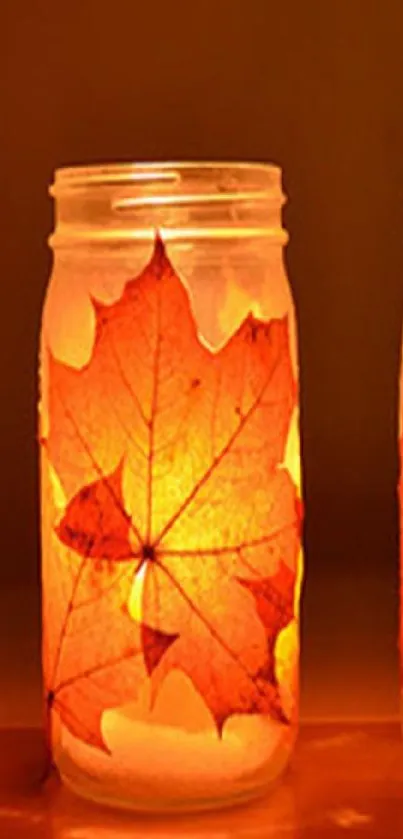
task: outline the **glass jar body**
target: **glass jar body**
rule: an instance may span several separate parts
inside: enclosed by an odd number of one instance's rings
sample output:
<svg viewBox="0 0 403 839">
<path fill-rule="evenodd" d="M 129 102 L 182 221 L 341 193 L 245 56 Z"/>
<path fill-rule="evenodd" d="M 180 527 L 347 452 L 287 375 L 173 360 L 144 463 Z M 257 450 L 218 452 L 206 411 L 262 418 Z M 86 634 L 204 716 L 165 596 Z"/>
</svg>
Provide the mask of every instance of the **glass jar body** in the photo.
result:
<svg viewBox="0 0 403 839">
<path fill-rule="evenodd" d="M 217 219 L 214 201 L 178 186 L 158 204 L 158 194 L 138 195 L 132 182 L 104 187 L 105 173 L 102 169 L 99 204 L 118 207 L 118 224 L 111 229 L 104 213 L 93 208 L 94 182 L 76 191 L 64 184 L 54 244 L 55 260 L 43 315 L 41 374 L 43 648 L 46 709 L 54 759 L 65 782 L 84 797 L 139 810 L 189 810 L 223 806 L 257 795 L 280 774 L 288 759 L 296 734 L 298 707 L 298 618 L 302 565 L 300 545 L 300 475 L 296 339 L 294 312 L 283 264 L 281 230 L 270 223 L 266 231 L 236 211 L 242 201 L 235 184 L 224 202 L 227 219 Z M 208 175 L 214 195 L 220 195 L 221 170 Z M 203 205 L 203 224 L 192 225 L 193 206 Z M 279 217 L 281 203 L 277 194 L 274 202 Z"/>
</svg>

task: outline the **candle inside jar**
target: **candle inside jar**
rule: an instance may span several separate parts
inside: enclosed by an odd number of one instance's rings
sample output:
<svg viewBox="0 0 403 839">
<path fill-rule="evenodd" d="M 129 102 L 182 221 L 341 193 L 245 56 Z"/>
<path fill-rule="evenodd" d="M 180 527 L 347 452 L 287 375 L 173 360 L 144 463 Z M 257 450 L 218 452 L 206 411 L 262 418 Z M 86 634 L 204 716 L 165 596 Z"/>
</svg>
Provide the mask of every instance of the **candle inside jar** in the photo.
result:
<svg viewBox="0 0 403 839">
<path fill-rule="evenodd" d="M 213 721 L 200 697 L 184 674 L 178 672 L 170 674 L 162 688 L 151 711 L 149 691 L 145 688 L 138 703 L 105 712 L 102 725 L 103 734 L 111 755 L 102 754 L 78 741 L 65 729 L 62 735 L 62 755 L 59 762 L 60 771 L 69 785 L 75 787 L 71 768 L 82 773 L 89 796 L 97 798 L 100 783 L 103 789 L 102 797 L 114 799 L 118 787 L 119 797 L 151 808 L 161 806 L 161 800 L 176 810 L 182 801 L 207 801 L 216 794 L 216 785 L 220 785 L 223 796 L 233 798 L 256 786 L 256 776 L 264 786 L 278 776 L 287 762 L 295 736 L 290 730 L 286 737 L 280 726 L 261 716 L 249 717 L 234 717 L 228 720 L 221 738 L 217 734 Z M 262 772 L 267 763 L 267 753 L 271 755 L 270 765 Z M 154 801 L 157 787 L 159 800 Z"/>
</svg>

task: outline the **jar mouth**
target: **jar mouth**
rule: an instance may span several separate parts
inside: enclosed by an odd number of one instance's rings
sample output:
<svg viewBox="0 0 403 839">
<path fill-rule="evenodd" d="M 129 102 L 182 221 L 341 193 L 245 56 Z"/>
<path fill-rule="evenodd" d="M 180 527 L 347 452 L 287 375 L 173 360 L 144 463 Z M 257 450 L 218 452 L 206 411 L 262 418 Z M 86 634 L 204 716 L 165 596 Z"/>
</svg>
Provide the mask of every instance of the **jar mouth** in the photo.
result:
<svg viewBox="0 0 403 839">
<path fill-rule="evenodd" d="M 50 192 L 56 199 L 56 230 L 50 241 L 53 246 L 67 246 L 71 242 L 126 242 L 150 239 L 158 229 L 165 238 L 188 241 L 192 239 L 249 238 L 269 236 L 285 244 L 287 237 L 281 226 L 281 208 L 285 201 L 281 185 L 281 168 L 274 164 L 251 162 L 201 161 L 159 162 L 155 161 L 68 166 L 57 169 Z"/>
<path fill-rule="evenodd" d="M 194 201 L 209 200 L 229 201 L 234 200 L 280 200 L 284 198 L 281 188 L 281 168 L 275 164 L 258 162 L 202 161 L 154 161 L 150 162 L 134 162 L 65 166 L 56 169 L 53 184 L 50 191 L 54 197 L 71 190 L 85 190 L 96 187 L 130 186 L 138 194 L 137 199 L 149 199 L 150 203 L 156 203 L 171 195 L 176 204 L 181 197 L 190 202 L 192 196 Z M 152 190 L 152 195 L 146 194 Z"/>
</svg>

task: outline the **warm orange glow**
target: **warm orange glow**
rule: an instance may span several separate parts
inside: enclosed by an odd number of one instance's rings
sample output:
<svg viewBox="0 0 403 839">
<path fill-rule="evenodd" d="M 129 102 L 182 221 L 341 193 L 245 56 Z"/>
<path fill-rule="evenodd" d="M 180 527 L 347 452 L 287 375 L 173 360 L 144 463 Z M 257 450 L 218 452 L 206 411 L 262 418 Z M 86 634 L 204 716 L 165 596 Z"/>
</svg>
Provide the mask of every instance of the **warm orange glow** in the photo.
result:
<svg viewBox="0 0 403 839">
<path fill-rule="evenodd" d="M 400 515 L 399 519 L 400 545 L 400 637 L 399 641 L 401 661 L 400 660 L 401 676 L 401 694 L 403 698 L 403 367 L 402 367 L 400 383 L 400 435 L 399 447 L 400 469 L 400 476 L 398 490 Z"/>
<path fill-rule="evenodd" d="M 201 308 L 169 262 L 163 242 L 157 237 L 153 255 L 141 274 L 101 303 L 97 296 L 85 301 L 78 331 L 92 329 L 92 346 L 69 339 L 53 344 L 49 314 L 44 358 L 43 443 L 44 625 L 44 670 L 48 710 L 60 732 L 54 746 L 57 759 L 60 748 L 86 773 L 109 779 L 111 771 L 128 780 L 139 759 L 133 757 L 134 744 L 149 775 L 142 793 L 147 799 L 147 785 L 156 777 L 173 793 L 166 776 L 166 761 L 188 780 L 208 797 L 212 766 L 220 766 L 222 784 L 233 790 L 234 778 L 273 756 L 282 765 L 294 736 L 298 693 L 298 604 L 301 575 L 298 405 L 287 312 L 262 320 L 259 299 L 251 303 L 245 290 L 228 282 L 223 308 L 214 314 L 219 346 L 209 348 L 195 315 Z M 67 313 L 53 305 L 56 320 L 70 322 L 77 299 L 71 294 Z"/>
</svg>

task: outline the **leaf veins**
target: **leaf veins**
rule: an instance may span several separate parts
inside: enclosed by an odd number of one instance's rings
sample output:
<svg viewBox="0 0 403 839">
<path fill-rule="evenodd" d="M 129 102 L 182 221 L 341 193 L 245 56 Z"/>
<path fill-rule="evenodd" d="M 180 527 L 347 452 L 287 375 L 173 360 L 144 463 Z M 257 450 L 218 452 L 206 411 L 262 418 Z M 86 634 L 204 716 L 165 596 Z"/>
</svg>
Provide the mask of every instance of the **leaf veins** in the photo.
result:
<svg viewBox="0 0 403 839">
<path fill-rule="evenodd" d="M 45 669 L 53 706 L 72 733 L 98 748 L 106 748 L 100 729 L 103 710 L 133 699 L 144 679 L 152 678 L 157 690 L 173 667 L 186 672 L 214 717 L 219 732 L 232 713 L 264 713 L 283 723 L 288 722 L 281 706 L 275 671 L 275 641 L 292 617 L 299 534 L 296 488 L 283 463 L 290 421 L 297 398 L 290 359 L 287 319 L 264 322 L 249 315 L 219 353 L 210 352 L 200 341 L 187 292 L 168 259 L 161 239 L 157 237 L 152 260 L 138 277 L 128 282 L 119 300 L 107 306 L 94 300 L 96 326 L 93 352 L 89 362 L 80 371 L 60 362 L 49 352 L 49 434 L 43 446 L 67 499 L 62 517 L 50 536 L 58 543 L 59 566 L 48 572 L 68 579 L 63 588 L 54 583 L 55 607 L 60 615 L 58 644 L 45 654 Z M 142 591 L 135 618 L 127 608 L 136 580 Z"/>
</svg>

